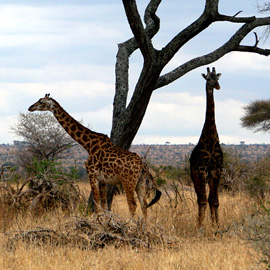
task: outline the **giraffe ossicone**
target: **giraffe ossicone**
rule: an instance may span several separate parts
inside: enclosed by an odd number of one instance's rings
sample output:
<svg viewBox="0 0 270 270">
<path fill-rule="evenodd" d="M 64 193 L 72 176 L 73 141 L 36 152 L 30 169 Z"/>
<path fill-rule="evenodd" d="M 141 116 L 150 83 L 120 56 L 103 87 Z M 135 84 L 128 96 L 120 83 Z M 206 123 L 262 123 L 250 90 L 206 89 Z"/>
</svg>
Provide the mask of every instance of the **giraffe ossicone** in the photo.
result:
<svg viewBox="0 0 270 270">
<path fill-rule="evenodd" d="M 206 113 L 204 126 L 198 143 L 191 153 L 190 162 L 190 172 L 197 196 L 198 210 L 198 226 L 201 227 L 205 217 L 205 212 L 208 201 L 210 207 L 212 222 L 218 224 L 219 220 L 218 209 L 219 205 L 218 192 L 218 187 L 222 171 L 223 163 L 223 153 L 220 146 L 218 134 L 215 121 L 214 89 L 220 90 L 220 86 L 218 81 L 222 73 L 216 73 L 215 67 L 210 72 L 210 68 L 207 68 L 207 74 L 201 74 L 206 81 Z M 206 187 L 207 183 L 209 186 L 209 195 L 207 201 Z"/>
<path fill-rule="evenodd" d="M 97 206 L 97 212 L 100 212 L 100 207 L 107 210 L 106 184 L 119 184 L 121 183 L 125 192 L 129 209 L 131 216 L 135 214 L 136 208 L 135 191 L 145 218 L 147 217 L 147 208 L 156 203 L 161 198 L 161 193 L 158 189 L 155 179 L 151 175 L 142 159 L 135 153 L 119 148 L 111 141 L 107 135 L 95 132 L 85 127 L 68 114 L 60 105 L 57 101 L 50 97 L 50 94 L 46 94 L 44 98 L 40 98 L 37 102 L 30 106 L 28 110 L 32 112 L 35 111 L 51 111 L 59 123 L 72 138 L 80 144 L 88 151 L 89 155 L 85 165 L 89 178 L 94 200 Z M 155 191 L 155 196 L 149 204 L 146 200 L 146 194 L 148 190 L 147 183 L 151 183 Z"/>
</svg>

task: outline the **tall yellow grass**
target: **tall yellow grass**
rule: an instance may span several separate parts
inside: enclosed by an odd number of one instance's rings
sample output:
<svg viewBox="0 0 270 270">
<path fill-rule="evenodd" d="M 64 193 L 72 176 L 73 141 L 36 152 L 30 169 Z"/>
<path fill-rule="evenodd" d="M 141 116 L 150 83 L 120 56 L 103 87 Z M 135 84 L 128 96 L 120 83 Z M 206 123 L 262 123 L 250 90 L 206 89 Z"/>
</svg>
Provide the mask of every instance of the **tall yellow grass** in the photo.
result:
<svg viewBox="0 0 270 270">
<path fill-rule="evenodd" d="M 18 231 L 29 231 L 39 227 L 56 229 L 67 216 L 60 210 L 47 213 L 40 216 L 34 216 L 29 213 L 8 213 L 4 209 L 0 210 L 1 215 L 0 226 L 1 233 L 0 262 L 0 269 L 38 270 L 62 269 L 67 270 L 82 269 L 122 269 L 147 270 L 158 269 L 221 270 L 266 269 L 265 265 L 259 263 L 261 255 L 255 250 L 236 231 L 237 224 L 254 211 L 254 201 L 242 194 L 237 194 L 233 196 L 229 194 L 220 194 L 220 229 L 212 228 L 209 217 L 205 222 L 205 234 L 199 234 L 196 228 L 197 207 L 195 193 L 191 190 L 181 192 L 182 198 L 175 208 L 174 194 L 170 193 L 171 201 L 164 192 L 160 202 L 149 209 L 149 217 L 146 226 L 150 229 L 154 227 L 161 237 L 165 236 L 168 242 L 149 249 L 145 248 L 135 248 L 127 245 L 119 248 L 111 246 L 96 250 L 83 249 L 67 246 L 58 247 L 46 245 L 33 246 L 20 241 L 14 250 L 8 250 L 7 245 L 9 234 Z M 129 215 L 124 195 L 114 197 L 113 212 L 128 220 Z M 136 217 L 138 220 L 142 215 L 138 206 Z M 86 195 L 89 191 L 89 187 L 80 186 L 87 189 Z"/>
</svg>

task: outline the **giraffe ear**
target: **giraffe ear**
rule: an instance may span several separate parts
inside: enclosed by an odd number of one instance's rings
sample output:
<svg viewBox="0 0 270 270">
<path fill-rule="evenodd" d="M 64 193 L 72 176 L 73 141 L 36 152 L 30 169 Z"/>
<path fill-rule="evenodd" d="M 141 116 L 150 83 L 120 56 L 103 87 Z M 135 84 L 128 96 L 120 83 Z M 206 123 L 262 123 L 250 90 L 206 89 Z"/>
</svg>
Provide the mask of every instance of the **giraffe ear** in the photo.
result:
<svg viewBox="0 0 270 270">
<path fill-rule="evenodd" d="M 201 74 L 204 79 L 207 80 L 207 75 L 206 75 L 202 73 L 203 74 Z"/>
<path fill-rule="evenodd" d="M 217 76 L 218 79 L 221 77 L 222 73 L 218 73 Z"/>
</svg>

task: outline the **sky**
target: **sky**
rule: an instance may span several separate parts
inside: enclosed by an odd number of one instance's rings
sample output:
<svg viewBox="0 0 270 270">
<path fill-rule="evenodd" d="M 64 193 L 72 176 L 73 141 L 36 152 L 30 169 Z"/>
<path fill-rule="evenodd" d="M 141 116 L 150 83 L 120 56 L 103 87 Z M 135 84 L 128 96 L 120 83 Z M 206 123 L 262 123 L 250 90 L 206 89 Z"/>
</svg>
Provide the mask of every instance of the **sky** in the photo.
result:
<svg viewBox="0 0 270 270">
<path fill-rule="evenodd" d="M 115 88 L 115 66 L 118 44 L 132 37 L 121 0 L 68 0 L 64 1 L 56 0 L 0 0 L 0 9 L 0 143 L 10 144 L 19 139 L 11 131 L 11 126 L 16 125 L 19 113 L 26 113 L 29 106 L 49 92 L 75 119 L 81 121 L 95 131 L 110 135 L 112 121 L 112 106 Z M 238 144 L 244 140 L 247 144 L 260 143 L 270 143 L 270 133 L 258 133 L 242 128 L 240 119 L 244 114 L 244 106 L 257 99 L 269 99 L 269 80 L 270 58 L 256 54 L 235 52 L 227 55 L 209 66 L 216 67 L 217 72 L 222 73 L 220 80 L 221 91 L 215 91 L 216 123 L 221 143 L 230 144 Z M 134 140 L 133 144 L 163 144 L 167 142 L 174 144 L 197 143 L 204 123 L 205 115 L 205 81 L 200 74 L 206 72 L 206 66 L 196 69 L 173 83 L 155 91 L 152 97 L 142 124 Z M 204 1 L 185 1 L 163 0 L 157 13 L 161 21 L 160 31 L 153 40 L 153 44 L 156 49 L 161 49 L 179 32 L 200 16 L 204 7 Z M 169 71 L 190 59 L 212 51 L 227 41 L 238 28 L 239 24 L 216 23 L 184 46 L 166 67 L 164 73 Z M 263 16 L 256 11 L 256 0 L 220 0 L 220 13 L 233 15 L 242 10 L 241 16 Z M 142 58 L 137 51 L 130 59 L 130 91 L 132 91 L 141 68 Z M 252 32 L 241 44 L 252 45 L 256 42 Z M 147 0 L 138 0 L 138 7 L 142 17 Z M 260 47 L 270 48 L 270 40 L 261 40 Z M 258 29 L 258 34 L 262 35 L 264 29 Z"/>
</svg>

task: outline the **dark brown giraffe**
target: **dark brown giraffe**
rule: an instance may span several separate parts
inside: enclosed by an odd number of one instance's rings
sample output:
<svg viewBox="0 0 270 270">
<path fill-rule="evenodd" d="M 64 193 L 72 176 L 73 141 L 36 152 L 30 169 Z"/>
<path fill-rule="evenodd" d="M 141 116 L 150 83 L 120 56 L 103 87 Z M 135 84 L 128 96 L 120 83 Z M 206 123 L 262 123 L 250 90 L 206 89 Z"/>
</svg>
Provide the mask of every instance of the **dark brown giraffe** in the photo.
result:
<svg viewBox="0 0 270 270">
<path fill-rule="evenodd" d="M 89 152 L 89 157 L 85 164 L 89 178 L 94 200 L 97 206 L 102 206 L 100 207 L 107 210 L 106 188 L 106 184 L 116 184 L 121 183 L 126 194 L 127 202 L 129 207 L 129 211 L 132 216 L 134 215 L 136 210 L 135 191 L 136 191 L 144 216 L 147 217 L 147 208 L 157 202 L 161 196 L 161 192 L 157 189 L 155 181 L 148 171 L 146 166 L 138 155 L 129 151 L 123 150 L 113 144 L 111 140 L 104 134 L 94 132 L 85 127 L 74 119 L 60 106 L 58 102 L 51 98 L 46 94 L 44 98 L 39 99 L 36 103 L 29 107 L 28 111 L 51 111 L 60 124 L 72 138 L 84 147 Z M 147 184 L 151 181 L 156 191 L 155 196 L 151 202 L 147 204 L 146 200 Z M 101 211 L 99 207 L 97 207 L 97 212 Z"/>
<path fill-rule="evenodd" d="M 207 70 L 207 74 L 201 74 L 206 81 L 206 114 L 204 126 L 198 143 L 192 152 L 190 159 L 190 168 L 191 176 L 197 196 L 198 210 L 198 226 L 201 227 L 205 216 L 205 212 L 207 204 L 206 186 L 207 182 L 209 186 L 209 192 L 208 201 L 210 208 L 212 222 L 218 224 L 219 220 L 218 211 L 219 204 L 218 193 L 218 187 L 222 171 L 223 161 L 223 153 L 219 141 L 218 133 L 216 128 L 215 119 L 214 89 L 220 90 L 220 86 L 218 81 L 221 75 L 221 73 L 216 74 L 215 68 L 212 69 L 212 73 L 208 67 Z"/>
</svg>

